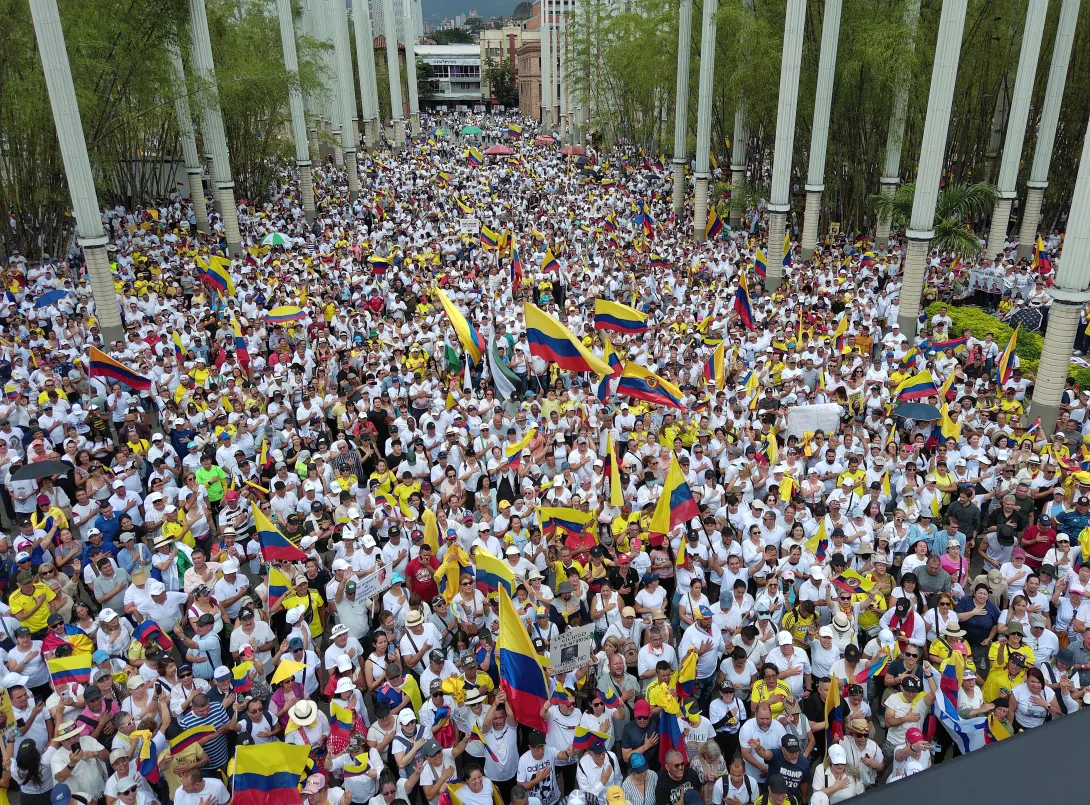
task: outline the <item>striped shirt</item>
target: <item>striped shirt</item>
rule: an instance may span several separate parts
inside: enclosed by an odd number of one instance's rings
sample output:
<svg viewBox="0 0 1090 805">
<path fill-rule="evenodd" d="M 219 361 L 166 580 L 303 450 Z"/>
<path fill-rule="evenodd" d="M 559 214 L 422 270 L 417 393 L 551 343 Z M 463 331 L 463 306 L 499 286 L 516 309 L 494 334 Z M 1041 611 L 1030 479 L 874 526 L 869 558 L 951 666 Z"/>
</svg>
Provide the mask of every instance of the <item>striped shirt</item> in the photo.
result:
<svg viewBox="0 0 1090 805">
<path fill-rule="evenodd" d="M 197 726 L 209 725 L 215 728 L 228 724 L 231 720 L 229 715 L 220 703 L 212 701 L 209 705 L 208 713 L 203 717 L 198 717 L 191 709 L 177 718 L 177 723 L 182 730 L 187 730 Z M 209 759 L 209 765 L 216 768 L 224 768 L 229 758 L 227 736 L 220 734 L 203 744 L 203 748 Z"/>
</svg>

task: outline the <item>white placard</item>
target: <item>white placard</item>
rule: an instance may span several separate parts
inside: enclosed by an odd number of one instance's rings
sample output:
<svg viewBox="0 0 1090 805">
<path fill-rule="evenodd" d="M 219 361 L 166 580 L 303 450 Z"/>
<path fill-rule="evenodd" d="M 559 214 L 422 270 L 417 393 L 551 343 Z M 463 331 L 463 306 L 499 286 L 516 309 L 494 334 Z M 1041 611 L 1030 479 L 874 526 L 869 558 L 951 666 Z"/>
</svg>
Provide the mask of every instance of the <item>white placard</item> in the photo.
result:
<svg viewBox="0 0 1090 805">
<path fill-rule="evenodd" d="M 480 221 L 476 218 L 459 218 L 458 221 L 459 232 L 462 234 L 476 234 L 480 232 Z"/>
<path fill-rule="evenodd" d="M 567 673 L 586 665 L 593 651 L 594 637 L 594 628 L 593 623 L 573 629 L 569 629 L 563 632 L 551 641 L 549 649 L 550 668 L 557 673 Z"/>
<path fill-rule="evenodd" d="M 374 598 L 387 589 L 392 586 L 393 570 L 393 563 L 381 565 L 370 574 L 357 581 L 357 597 Z"/>
<path fill-rule="evenodd" d="M 787 408 L 787 436 L 793 435 L 801 440 L 806 431 L 813 431 L 822 430 L 828 434 L 838 431 L 842 407 L 834 403 L 827 404 L 794 406 Z"/>
</svg>

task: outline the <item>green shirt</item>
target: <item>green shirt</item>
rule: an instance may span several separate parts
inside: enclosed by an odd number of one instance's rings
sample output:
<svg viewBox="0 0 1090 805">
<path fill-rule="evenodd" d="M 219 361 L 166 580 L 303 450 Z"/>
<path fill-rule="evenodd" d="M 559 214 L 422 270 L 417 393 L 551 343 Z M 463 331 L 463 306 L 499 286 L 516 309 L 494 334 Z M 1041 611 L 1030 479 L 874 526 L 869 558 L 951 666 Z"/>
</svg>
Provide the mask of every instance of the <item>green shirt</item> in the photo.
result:
<svg viewBox="0 0 1090 805">
<path fill-rule="evenodd" d="M 207 471 L 202 467 L 195 472 L 195 478 L 197 483 L 207 488 L 210 502 L 218 502 L 223 499 L 226 489 L 224 482 L 227 477 L 223 469 L 213 464 Z"/>
</svg>

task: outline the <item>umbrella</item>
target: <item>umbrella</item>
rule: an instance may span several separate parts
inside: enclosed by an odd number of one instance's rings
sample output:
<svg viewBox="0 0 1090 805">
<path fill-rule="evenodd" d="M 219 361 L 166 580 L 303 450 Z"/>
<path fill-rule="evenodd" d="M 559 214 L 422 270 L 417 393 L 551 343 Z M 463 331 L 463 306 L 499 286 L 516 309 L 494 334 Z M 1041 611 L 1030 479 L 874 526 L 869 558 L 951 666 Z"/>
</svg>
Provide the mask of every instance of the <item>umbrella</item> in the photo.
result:
<svg viewBox="0 0 1090 805">
<path fill-rule="evenodd" d="M 567 146 L 561 149 L 560 153 L 565 156 L 582 156 L 586 154 L 583 148 L 578 146 Z"/>
<path fill-rule="evenodd" d="M 511 155 L 514 153 L 512 149 L 506 146 L 499 144 L 488 147 L 484 152 L 485 155 Z"/>
<path fill-rule="evenodd" d="M 288 236 L 277 232 L 273 232 L 265 236 L 261 241 L 261 245 L 266 246 L 276 246 L 291 247 L 293 240 Z"/>
<path fill-rule="evenodd" d="M 294 321 L 302 318 L 306 315 L 298 306 L 280 306 L 270 311 L 264 318 L 265 322 L 273 324 Z"/>
<path fill-rule="evenodd" d="M 56 302 L 68 295 L 69 291 L 61 289 L 56 289 L 47 292 L 38 297 L 34 304 L 35 309 L 40 309 Z"/>
<path fill-rule="evenodd" d="M 547 135 L 538 135 L 535 139 L 535 144 L 540 145 L 550 145 L 554 144 L 553 138 Z"/>
<path fill-rule="evenodd" d="M 434 132 L 436 136 L 449 136 L 448 132 L 443 128 L 437 128 Z"/>
<path fill-rule="evenodd" d="M 73 469 L 72 465 L 65 462 L 54 460 L 47 460 L 43 461 L 32 462 L 23 466 L 11 475 L 11 481 L 33 480 L 67 474 Z"/>
<path fill-rule="evenodd" d="M 461 129 L 460 133 L 463 135 L 471 134 L 476 135 L 482 134 L 482 130 L 478 127 L 474 125 L 468 125 Z"/>
<path fill-rule="evenodd" d="M 934 406 L 922 403 L 909 402 L 901 405 L 892 412 L 894 416 L 904 419 L 911 419 L 919 421 L 937 420 L 940 416 L 939 410 Z"/>
</svg>

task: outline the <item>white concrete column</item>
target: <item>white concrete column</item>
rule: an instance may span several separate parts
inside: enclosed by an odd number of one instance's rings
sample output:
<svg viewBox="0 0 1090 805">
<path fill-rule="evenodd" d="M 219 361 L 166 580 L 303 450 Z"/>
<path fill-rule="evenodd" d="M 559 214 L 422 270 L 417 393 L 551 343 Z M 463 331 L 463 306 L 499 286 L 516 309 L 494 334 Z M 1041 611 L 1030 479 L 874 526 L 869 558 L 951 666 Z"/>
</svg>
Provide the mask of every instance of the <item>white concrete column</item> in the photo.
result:
<svg viewBox="0 0 1090 805">
<path fill-rule="evenodd" d="M 298 85 L 298 62 L 291 0 L 277 0 L 277 7 L 285 68 L 292 78 L 292 82 L 289 88 L 289 100 L 293 138 L 295 142 L 296 162 L 298 172 L 305 218 L 308 222 L 313 222 L 316 216 L 308 135 L 302 93 Z"/>
<path fill-rule="evenodd" d="M 553 71 L 551 67 L 553 59 L 551 43 L 551 0 L 540 0 L 542 19 L 540 30 L 541 91 L 541 123 L 546 134 L 552 127 Z"/>
<path fill-rule="evenodd" d="M 418 90 L 417 86 L 415 46 L 416 42 L 414 0 L 403 0 L 404 25 L 405 29 L 406 68 L 411 136 L 417 138 L 421 135 Z"/>
<path fill-rule="evenodd" d="M 1016 197 L 1018 173 L 1043 33 L 1048 10 L 1049 0 L 1029 0 L 1016 78 L 1013 89 L 998 184 L 998 195 L 992 218 L 987 245 L 988 255 L 993 257 L 1003 253 L 1012 204 Z"/>
<path fill-rule="evenodd" d="M 219 101 L 211 43 L 204 0 L 189 0 L 193 58 L 197 75 L 203 85 L 198 93 L 202 118 L 202 131 L 206 146 L 211 148 L 214 167 L 215 197 L 223 221 L 225 237 L 230 255 L 234 257 L 242 257 L 241 238 L 234 196 L 234 186 L 228 149 Z"/>
<path fill-rule="evenodd" d="M 790 178 L 792 165 L 798 89 L 801 66 L 806 0 L 788 0 L 786 12 L 784 40 L 779 91 L 771 196 L 768 208 L 770 214 L 769 235 L 766 255 L 768 259 L 766 288 L 772 290 L 779 286 L 783 271 L 784 246 L 783 242 L 787 215 L 790 208 Z"/>
<path fill-rule="evenodd" d="M 743 210 L 742 197 L 739 191 L 745 181 L 748 156 L 748 135 L 746 131 L 746 121 L 745 108 L 740 98 L 735 113 L 732 147 L 731 181 L 732 191 L 729 218 L 729 224 L 732 229 L 737 229 L 741 226 Z"/>
<path fill-rule="evenodd" d="M 1024 209 L 1019 236 L 1018 257 L 1023 259 L 1031 256 L 1035 242 L 1044 192 L 1047 186 L 1049 169 L 1070 59 L 1073 41 L 1079 14 L 1081 0 L 1063 0 L 1056 32 L 1056 36 L 1043 107 L 1038 127 L 1034 158 L 1027 186 L 1027 199 Z"/>
<path fill-rule="evenodd" d="M 351 200 L 359 198 L 360 188 L 358 170 L 357 153 L 359 140 L 358 129 L 358 112 L 355 99 L 355 75 L 352 63 L 347 14 L 345 0 L 330 0 L 331 16 L 334 27 L 334 36 L 335 54 L 339 79 L 339 96 L 342 113 L 342 138 L 345 163 L 348 170 L 348 183 Z"/>
<path fill-rule="evenodd" d="M 690 57 L 691 59 L 692 0 L 680 0 L 679 11 L 679 29 L 678 60 L 676 84 L 674 134 L 674 153 L 673 157 L 674 173 L 672 205 L 678 223 L 680 224 L 684 205 L 685 189 L 685 179 L 684 172 L 686 161 Z"/>
<path fill-rule="evenodd" d="M 176 41 L 171 41 L 166 44 L 171 66 L 176 117 L 178 124 L 184 160 L 191 197 L 191 202 L 197 222 L 198 233 L 209 234 L 210 230 L 202 179 L 202 163 L 196 144 L 194 128 L 188 100 L 188 94 L 182 58 Z"/>
<path fill-rule="evenodd" d="M 933 235 L 934 217 L 942 169 L 944 162 L 950 116 L 959 60 L 968 0 L 943 0 L 932 75 L 910 225 L 906 232 L 908 246 L 898 319 L 903 333 L 912 338 L 917 331 L 919 307 L 926 273 L 926 259 L 930 240 Z"/>
<path fill-rule="evenodd" d="M 801 258 L 808 261 L 813 255 L 817 242 L 828 138 L 843 0 L 826 0 L 823 22 L 809 160 L 806 207 L 801 244 Z"/>
<path fill-rule="evenodd" d="M 391 127 L 393 131 L 393 149 L 398 152 L 404 144 L 404 108 L 401 88 L 400 69 L 394 0 L 382 0 L 385 32 L 391 108 Z"/>
<path fill-rule="evenodd" d="M 999 86 L 991 124 L 990 136 L 987 148 L 983 175 L 980 179 L 985 182 L 993 182 L 995 174 L 995 166 L 1002 143 L 1003 135 L 1010 106 L 1009 100 L 1010 86 L 1013 80 L 1009 73 L 1003 75 Z M 1005 66 L 1002 60 L 996 60 L 996 72 L 1002 70 Z M 1013 27 L 1009 31 L 1009 38 L 1013 39 L 1017 32 Z"/>
<path fill-rule="evenodd" d="M 570 145 L 570 127 L 566 71 L 567 65 L 566 12 L 560 11 L 557 28 L 557 50 L 558 54 L 557 89 L 561 140 L 565 145 Z"/>
<path fill-rule="evenodd" d="M 362 119 L 367 149 L 376 149 L 379 139 L 379 131 L 378 127 L 379 109 L 373 39 L 374 39 L 367 0 L 355 0 L 353 8 L 353 23 L 356 42 L 357 66 L 360 79 L 360 88 Z"/>
<path fill-rule="evenodd" d="M 893 196 L 900 184 L 900 164 L 910 87 L 912 77 L 906 70 L 902 70 L 897 83 L 887 138 L 884 169 L 880 180 L 881 194 Z M 905 23 L 908 35 L 904 45 L 909 54 L 913 54 L 916 46 L 916 34 L 920 10 L 920 0 L 908 0 L 905 10 Z M 885 250 L 888 244 L 891 221 L 887 218 L 877 221 L 875 244 L 878 249 Z"/>
<path fill-rule="evenodd" d="M 61 22 L 56 0 L 30 0 L 31 13 L 58 139 L 76 225 L 77 242 L 83 250 L 97 316 L 106 345 L 125 337 L 106 249 L 108 239 L 103 228 L 98 200 L 92 173 Z"/>
<path fill-rule="evenodd" d="M 710 144 L 714 81 L 714 69 L 717 28 L 715 15 L 718 9 L 718 0 L 704 0 L 699 71 L 695 177 L 696 181 L 694 207 L 694 236 L 699 243 L 704 241 L 708 215 L 708 193 L 711 176 L 710 171 Z"/>
<path fill-rule="evenodd" d="M 344 111 L 341 90 L 342 81 L 337 42 L 337 34 L 332 0 L 314 0 L 315 34 L 317 40 L 329 46 L 320 53 L 328 74 L 327 90 L 328 96 L 325 100 L 325 108 L 333 141 L 334 167 L 344 168 L 344 133 L 347 127 L 344 122 Z"/>
</svg>

